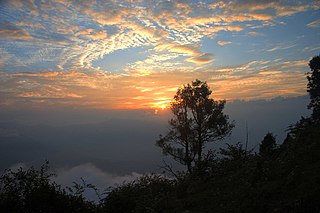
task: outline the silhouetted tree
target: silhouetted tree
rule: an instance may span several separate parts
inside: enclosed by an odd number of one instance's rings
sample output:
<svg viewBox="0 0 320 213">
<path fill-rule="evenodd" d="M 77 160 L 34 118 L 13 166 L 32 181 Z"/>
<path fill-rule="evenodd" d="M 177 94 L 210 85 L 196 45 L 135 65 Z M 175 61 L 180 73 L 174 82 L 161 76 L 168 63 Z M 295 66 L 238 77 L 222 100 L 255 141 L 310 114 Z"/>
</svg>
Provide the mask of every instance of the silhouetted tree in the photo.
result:
<svg viewBox="0 0 320 213">
<path fill-rule="evenodd" d="M 307 86 L 310 97 L 311 100 L 309 106 L 308 104 L 308 108 L 313 110 L 312 115 L 312 120 L 317 123 L 319 124 L 320 120 L 320 54 L 319 56 L 315 56 L 310 60 L 309 65 L 311 72 L 309 76 L 307 76 L 308 81 L 308 85 Z"/>
<path fill-rule="evenodd" d="M 245 150 L 240 142 L 239 142 L 234 145 L 227 144 L 227 148 L 220 148 L 220 152 L 218 152 L 224 156 L 223 160 L 224 159 L 226 159 L 235 161 L 239 161 L 243 163 L 243 162 L 248 154 L 251 154 Z"/>
<path fill-rule="evenodd" d="M 307 130 L 310 129 L 310 126 L 314 126 L 319 129 L 320 123 L 320 55 L 318 56 L 314 56 L 309 62 L 309 66 L 311 70 L 311 72 L 307 72 L 308 76 L 307 77 L 308 81 L 307 88 L 307 92 L 309 92 L 310 100 L 310 102 L 307 108 L 312 110 L 312 113 L 310 117 L 304 118 L 306 117 L 301 117 L 301 118 L 296 124 L 290 125 L 288 129 L 291 135 L 291 136 L 295 137 L 298 135 L 304 135 L 304 136 L 309 134 Z"/>
<path fill-rule="evenodd" d="M 275 137 L 272 133 L 268 132 L 265 136 L 260 145 L 259 150 L 259 154 L 264 157 L 269 157 L 273 155 L 274 151 L 275 150 L 277 145 L 276 146 L 276 141 Z"/>
<path fill-rule="evenodd" d="M 0 211 L 3 212 L 23 213 L 34 212 L 45 212 L 49 213 L 64 212 L 72 213 L 73 212 L 96 212 L 97 206 L 93 203 L 85 200 L 84 196 L 82 194 L 69 194 L 57 184 L 50 179 L 56 175 L 49 172 L 49 166 L 47 161 L 46 164 L 42 165 L 40 170 L 38 170 L 33 167 L 26 169 L 20 168 L 16 171 L 8 170 L 0 176 Z"/>
<path fill-rule="evenodd" d="M 131 182 L 126 183 L 113 189 L 104 200 L 102 212 L 168 212 L 168 209 L 172 208 L 169 204 L 169 197 L 171 192 L 174 187 L 174 181 L 158 175 L 146 175 L 139 178 Z"/>
<path fill-rule="evenodd" d="M 212 92 L 205 81 L 196 80 L 190 84 L 185 85 L 181 88 L 179 88 L 171 105 L 171 109 L 174 117 L 169 121 L 170 127 L 170 131 L 164 136 L 160 135 L 160 139 L 157 141 L 157 145 L 162 148 L 164 154 L 171 155 L 174 159 L 182 164 L 187 166 L 189 173 L 191 173 L 193 165 L 202 161 L 204 155 L 203 150 L 206 143 L 222 139 L 228 135 L 229 135 L 234 125 L 228 122 L 228 116 L 223 113 L 225 101 L 216 101 L 210 97 Z"/>
</svg>

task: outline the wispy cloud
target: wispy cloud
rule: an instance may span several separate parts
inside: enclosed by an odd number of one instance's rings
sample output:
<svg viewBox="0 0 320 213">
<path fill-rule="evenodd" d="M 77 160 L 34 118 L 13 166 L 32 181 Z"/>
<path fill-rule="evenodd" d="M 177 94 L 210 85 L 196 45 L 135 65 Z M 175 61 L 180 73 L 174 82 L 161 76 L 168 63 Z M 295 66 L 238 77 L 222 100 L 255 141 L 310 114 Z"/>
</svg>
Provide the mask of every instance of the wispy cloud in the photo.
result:
<svg viewBox="0 0 320 213">
<path fill-rule="evenodd" d="M 310 47 L 306 47 L 302 50 L 305 51 L 310 52 L 318 50 L 320 50 L 320 47 L 308 46 Z"/>
<path fill-rule="evenodd" d="M 280 45 L 279 43 L 279 46 L 276 46 L 272 48 L 267 50 L 269 52 L 277 51 L 278 50 L 284 50 L 292 48 L 297 45 L 294 44 L 290 45 Z"/>
<path fill-rule="evenodd" d="M 199 51 L 197 46 L 193 45 L 194 46 L 188 45 L 178 45 L 170 43 L 164 43 L 166 44 L 161 44 L 155 47 L 154 50 L 159 51 L 165 51 L 172 52 L 186 56 L 192 56 L 191 58 L 187 58 L 186 61 L 191 62 L 197 64 L 204 64 L 209 63 L 213 61 L 212 56 L 213 58 L 213 54 L 209 53 L 202 53 Z"/>
<path fill-rule="evenodd" d="M 115 51 L 140 46 L 148 46 L 157 49 L 159 44 L 177 43 L 167 48 L 168 51 L 184 54 L 192 56 L 188 61 L 200 61 L 205 55 L 195 48 L 203 38 L 214 38 L 220 31 L 237 32 L 245 30 L 244 23 L 259 21 L 261 26 L 270 24 L 277 16 L 292 15 L 301 11 L 315 9 L 315 2 L 305 5 L 298 3 L 287 3 L 276 1 L 221 1 L 210 5 L 181 2 L 173 2 L 159 1 L 154 7 L 149 1 L 141 1 L 133 3 L 127 2 L 105 2 L 87 1 L 79 2 L 54 0 L 38 4 L 31 0 L 15 0 L 5 2 L 7 16 L 3 16 L 4 20 L 11 21 L 11 27 L 2 27 L 0 31 L 0 38 L 7 40 L 33 40 L 33 44 L 40 49 L 47 48 L 48 42 L 58 53 L 50 59 L 58 66 L 71 69 L 95 69 L 92 62 Z M 8 19 L 12 13 L 19 13 L 23 14 L 24 19 Z M 20 56 L 20 60 L 26 59 Z M 30 53 L 36 55 L 36 52 Z"/>
<path fill-rule="evenodd" d="M 317 28 L 315 27 L 320 27 L 320 19 L 317 20 L 312 22 L 311 22 L 307 24 L 308 27 Z"/>
<path fill-rule="evenodd" d="M 197 47 L 189 45 L 179 45 L 171 43 L 165 43 L 163 44 L 157 45 L 154 49 L 157 51 L 162 51 L 166 50 L 170 52 L 180 53 L 185 54 L 191 56 L 193 56 L 201 54 L 197 48 Z"/>
<path fill-rule="evenodd" d="M 197 78 L 202 79 L 206 79 L 213 90 L 213 97 L 217 99 L 226 99 L 230 100 L 239 99 L 248 100 L 255 99 L 272 98 L 276 96 L 292 96 L 305 94 L 305 74 L 308 69 L 307 64 L 307 60 L 287 61 L 280 61 L 276 59 L 272 61 L 252 61 L 248 63 L 232 67 L 215 67 L 209 66 L 196 71 L 191 67 L 187 67 L 183 70 L 174 70 L 163 72 L 151 72 L 146 75 L 112 75 L 101 72 L 92 72 L 91 74 L 83 72 L 59 72 L 36 74 L 38 73 L 1 73 L 0 95 L 6 98 L 1 98 L 0 105 L 3 107 L 11 107 L 16 106 L 20 102 L 19 107 L 47 107 L 59 105 L 74 105 L 80 108 L 125 109 L 158 108 L 156 107 L 168 106 L 175 92 L 178 87 Z"/>
<path fill-rule="evenodd" d="M 275 0 L 267 1 L 261 0 L 263 1 L 250 0 L 246 1 L 240 0 L 236 0 L 225 5 L 225 7 L 229 8 L 229 10 L 234 11 L 242 12 L 246 11 L 259 12 L 263 11 L 267 12 L 267 10 L 272 13 L 265 16 L 265 20 L 270 18 L 266 18 L 273 14 L 273 15 L 282 16 L 287 16 L 292 15 L 299 12 L 304 11 L 308 9 L 316 6 L 316 2 L 314 2 L 314 4 L 306 5 L 304 1 L 296 2 L 286 2 Z"/>
<path fill-rule="evenodd" d="M 32 39 L 32 37 L 26 30 L 22 29 L 19 28 L 12 24 L 13 23 L 7 22 L 2 22 L 4 23 L 0 23 L 0 37 L 1 39 L 10 40 L 28 40 Z"/>
<path fill-rule="evenodd" d="M 229 41 L 217 41 L 217 44 L 221 46 L 223 46 L 228 45 L 233 43 Z"/>
<path fill-rule="evenodd" d="M 206 53 L 204 54 L 203 54 L 199 56 L 194 57 L 186 59 L 186 61 L 191 62 L 198 64 L 204 64 L 209 63 L 215 61 L 212 59 L 213 55 L 214 54 Z"/>
<path fill-rule="evenodd" d="M 265 98 L 274 95 L 290 95 L 302 92 L 302 74 L 306 71 L 302 64 L 293 63 L 299 71 L 290 75 L 284 71 L 289 65 L 280 61 L 272 63 L 261 60 L 256 56 L 250 56 L 252 62 L 232 67 L 218 67 L 218 58 L 222 58 L 216 50 L 216 44 L 222 46 L 236 43 L 240 48 L 243 37 L 261 35 L 273 27 L 283 25 L 281 17 L 294 15 L 300 12 L 320 9 L 317 1 L 260 1 L 252 0 L 218 1 L 211 4 L 194 2 L 162 1 L 91 1 L 53 0 L 49 1 L 13 0 L 3 2 L 0 15 L 0 72 L 0 105 L 10 106 L 14 103 L 31 104 L 66 104 L 75 104 L 81 107 L 116 108 L 140 108 L 153 106 L 169 100 L 177 86 L 195 79 L 210 79 L 209 83 L 215 89 L 217 97 L 230 99 Z M 299 46 L 293 42 L 284 43 L 264 40 L 259 43 L 268 42 L 267 48 L 261 48 L 268 54 L 278 53 L 277 50 L 286 50 Z M 136 59 L 127 53 L 120 62 L 112 59 L 113 54 L 143 46 L 144 57 Z M 119 75 L 107 66 L 113 63 L 121 63 L 122 71 Z M 308 23 L 307 27 L 319 27 L 319 20 Z M 309 43 L 310 48 L 305 47 L 303 51 L 315 51 Z M 253 41 L 263 37 L 250 37 Z M 254 42 L 249 41 L 248 46 L 253 47 Z M 102 60 L 106 65 L 98 65 Z M 285 88 L 281 90 L 280 83 Z M 219 48 L 224 50 L 229 48 Z"/>
<path fill-rule="evenodd" d="M 251 31 L 247 33 L 248 35 L 253 36 L 260 36 L 264 34 L 257 32 Z"/>
</svg>

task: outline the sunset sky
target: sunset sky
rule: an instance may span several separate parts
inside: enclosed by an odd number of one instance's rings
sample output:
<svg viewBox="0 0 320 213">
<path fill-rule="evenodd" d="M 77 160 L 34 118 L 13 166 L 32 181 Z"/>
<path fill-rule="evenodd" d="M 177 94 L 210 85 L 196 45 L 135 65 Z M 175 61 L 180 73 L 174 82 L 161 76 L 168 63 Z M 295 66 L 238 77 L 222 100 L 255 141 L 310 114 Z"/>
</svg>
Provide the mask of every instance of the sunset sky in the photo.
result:
<svg viewBox="0 0 320 213">
<path fill-rule="evenodd" d="M 305 73 L 309 71 L 308 60 L 320 52 L 320 0 L 247 0 L 219 1 L 162 1 L 158 0 L 120 1 L 87 0 L 83 1 L 63 0 L 1 0 L 0 5 L 0 108 L 48 108 L 63 107 L 79 109 L 159 109 L 167 106 L 178 87 L 198 78 L 207 82 L 213 91 L 213 98 L 231 100 L 247 100 L 270 99 L 278 96 L 287 97 L 306 95 L 306 80 Z"/>
<path fill-rule="evenodd" d="M 209 83 L 213 99 L 226 99 L 227 103 L 224 111 L 235 124 L 232 135 L 223 141 L 208 144 L 207 148 L 216 150 L 227 143 L 245 142 L 248 128 L 248 148 L 255 151 L 266 133 L 271 132 L 276 135 L 277 143 L 281 143 L 286 136 L 286 128 L 311 112 L 307 110 L 309 99 L 306 89 L 309 59 L 320 53 L 320 0 L 263 0 L 187 1 L 141 0 L 134 1 L 100 0 L 0 0 L 0 174 L 7 168 L 15 168 L 42 164 L 46 158 L 58 175 L 58 183 L 70 185 L 81 177 L 101 188 L 135 178 L 147 172 L 159 173 L 164 157 L 160 148 L 155 146 L 156 140 L 168 130 L 168 121 L 172 116 L 168 107 L 178 87 L 198 79 Z M 171 164 L 170 158 L 164 159 Z"/>
</svg>

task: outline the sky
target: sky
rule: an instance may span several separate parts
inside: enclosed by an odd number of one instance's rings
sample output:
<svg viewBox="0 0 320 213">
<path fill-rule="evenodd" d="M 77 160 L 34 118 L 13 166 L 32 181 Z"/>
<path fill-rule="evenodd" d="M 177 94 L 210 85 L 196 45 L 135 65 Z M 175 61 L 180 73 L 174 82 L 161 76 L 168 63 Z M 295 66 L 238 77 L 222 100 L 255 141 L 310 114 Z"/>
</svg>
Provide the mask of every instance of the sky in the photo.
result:
<svg viewBox="0 0 320 213">
<path fill-rule="evenodd" d="M 54 108 L 58 106 L 81 109 L 156 109 L 168 106 L 177 88 L 197 78 L 209 82 L 215 99 L 242 100 L 270 99 L 277 96 L 290 97 L 305 94 L 305 74 L 308 70 L 308 60 L 320 52 L 319 39 L 320 14 L 319 10 L 320 4 L 318 0 L 293 1 L 273 0 L 195 1 L 103 1 L 95 0 L 77 1 L 53 0 L 49 1 L 25 0 L 1 0 L 0 5 L 0 108 Z"/>
<path fill-rule="evenodd" d="M 320 53 L 320 0 L 263 0 L 187 1 L 141 0 L 134 1 L 66 0 L 0 0 L 0 169 L 42 162 L 47 158 L 59 172 L 58 181 L 66 183 L 75 177 L 83 175 L 94 181 L 106 185 L 137 177 L 147 171 L 157 171 L 163 157 L 155 142 L 159 135 L 167 130 L 167 121 L 170 117 L 169 104 L 178 88 L 197 79 L 206 81 L 213 92 L 211 97 L 216 100 L 225 99 L 227 103 L 225 111 L 237 124 L 228 142 L 245 142 L 245 123 L 248 123 L 250 136 L 249 147 L 254 149 L 268 131 L 275 132 L 279 144 L 284 139 L 286 127 L 310 113 L 306 108 L 308 103 L 306 74 L 309 70 L 308 63 L 311 58 Z"/>
</svg>

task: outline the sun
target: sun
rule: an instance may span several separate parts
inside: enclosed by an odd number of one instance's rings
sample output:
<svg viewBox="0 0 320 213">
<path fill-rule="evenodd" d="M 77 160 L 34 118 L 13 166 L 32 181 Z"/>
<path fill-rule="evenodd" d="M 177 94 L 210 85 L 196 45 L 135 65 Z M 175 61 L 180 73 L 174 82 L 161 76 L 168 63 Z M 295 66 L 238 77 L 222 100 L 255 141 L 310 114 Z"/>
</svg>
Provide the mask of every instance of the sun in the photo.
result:
<svg viewBox="0 0 320 213">
<path fill-rule="evenodd" d="M 169 107 L 166 105 L 161 105 L 157 106 L 154 110 L 154 114 L 156 114 L 156 116 L 159 112 L 160 111 L 164 111 Z"/>
<path fill-rule="evenodd" d="M 159 111 L 164 111 L 169 108 L 169 105 L 166 103 L 160 103 L 162 104 L 158 104 L 153 107 Z"/>
<path fill-rule="evenodd" d="M 161 110 L 164 110 L 168 107 L 166 105 L 162 105 L 159 107 Z"/>
<path fill-rule="evenodd" d="M 156 111 L 157 109 L 157 112 L 161 110 L 162 111 L 164 111 L 169 108 L 171 101 L 171 99 L 170 98 L 160 97 L 162 98 L 157 98 L 155 99 L 156 101 L 152 103 L 151 104 L 151 108 L 155 109 Z"/>
<path fill-rule="evenodd" d="M 160 113 L 161 112 L 162 112 L 166 111 L 169 107 L 170 106 L 168 102 L 166 101 L 162 101 L 160 102 L 154 103 L 152 107 L 154 110 L 154 114 L 156 115 Z"/>
</svg>

